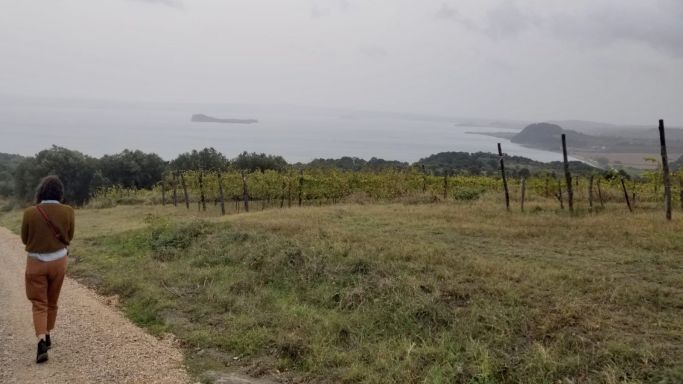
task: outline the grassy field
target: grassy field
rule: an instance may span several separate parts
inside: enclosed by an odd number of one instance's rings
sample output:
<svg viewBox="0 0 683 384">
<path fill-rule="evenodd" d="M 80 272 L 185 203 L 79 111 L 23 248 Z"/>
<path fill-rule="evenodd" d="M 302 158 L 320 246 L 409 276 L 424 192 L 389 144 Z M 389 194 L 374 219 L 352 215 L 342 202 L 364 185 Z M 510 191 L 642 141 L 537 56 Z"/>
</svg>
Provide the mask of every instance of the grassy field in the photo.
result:
<svg viewBox="0 0 683 384">
<path fill-rule="evenodd" d="M 138 206 L 78 210 L 78 237 L 72 249 L 71 275 L 107 294 L 119 296 L 127 316 L 154 333 L 174 332 L 185 347 L 188 365 L 199 378 L 204 372 L 237 370 L 254 375 L 268 375 L 289 383 L 681 383 L 683 374 L 683 214 L 676 212 L 674 221 L 667 224 L 661 211 L 642 209 L 631 215 L 622 205 L 615 205 L 594 216 L 584 212 L 571 219 L 551 201 L 529 201 L 526 213 L 505 213 L 491 197 L 478 201 L 429 204 L 381 204 L 296 208 L 219 217 L 170 207 Z M 1 224 L 17 229 L 19 214 L 12 212 L 0 217 Z"/>
</svg>

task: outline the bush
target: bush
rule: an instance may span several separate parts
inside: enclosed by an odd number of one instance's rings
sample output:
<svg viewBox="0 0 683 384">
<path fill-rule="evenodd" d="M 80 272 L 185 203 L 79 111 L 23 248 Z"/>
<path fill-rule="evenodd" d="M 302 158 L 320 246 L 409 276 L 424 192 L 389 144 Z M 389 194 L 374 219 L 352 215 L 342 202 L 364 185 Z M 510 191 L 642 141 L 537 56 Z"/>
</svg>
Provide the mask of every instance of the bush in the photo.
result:
<svg viewBox="0 0 683 384">
<path fill-rule="evenodd" d="M 206 236 L 209 232 L 212 226 L 209 222 L 198 220 L 187 223 L 175 223 L 173 224 L 161 223 L 152 228 L 150 235 L 149 243 L 152 250 L 154 259 L 162 261 L 167 261 L 175 259 L 180 253 L 188 248 L 197 240 Z"/>
<path fill-rule="evenodd" d="M 475 188 L 467 187 L 465 188 L 459 188 L 454 192 L 453 196 L 455 200 L 464 201 L 469 201 L 478 200 L 485 191 L 480 188 Z"/>
</svg>

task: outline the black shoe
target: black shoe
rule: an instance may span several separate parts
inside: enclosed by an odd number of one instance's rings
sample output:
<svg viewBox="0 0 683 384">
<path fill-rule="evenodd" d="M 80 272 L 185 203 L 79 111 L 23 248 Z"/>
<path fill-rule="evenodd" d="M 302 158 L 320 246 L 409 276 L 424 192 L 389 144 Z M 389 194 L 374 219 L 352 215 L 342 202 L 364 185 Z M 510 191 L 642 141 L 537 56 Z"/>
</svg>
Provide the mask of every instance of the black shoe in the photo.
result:
<svg viewBox="0 0 683 384">
<path fill-rule="evenodd" d="M 45 340 L 41 339 L 38 344 L 37 349 L 37 354 L 36 363 L 40 364 L 46 362 L 48 359 L 48 348 L 46 343 Z"/>
<path fill-rule="evenodd" d="M 48 350 L 51 349 L 51 341 L 50 336 L 51 335 L 47 334 L 45 340 L 46 345 Z"/>
</svg>

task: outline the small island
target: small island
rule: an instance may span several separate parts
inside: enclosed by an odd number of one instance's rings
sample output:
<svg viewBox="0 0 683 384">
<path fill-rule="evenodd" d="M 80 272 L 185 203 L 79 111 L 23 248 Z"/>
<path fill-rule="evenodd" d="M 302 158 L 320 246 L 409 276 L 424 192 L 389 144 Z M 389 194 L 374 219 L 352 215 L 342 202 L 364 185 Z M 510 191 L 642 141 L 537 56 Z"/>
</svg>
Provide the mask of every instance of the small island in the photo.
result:
<svg viewBox="0 0 683 384">
<path fill-rule="evenodd" d="M 194 114 L 191 118 L 191 122 L 206 123 L 214 123 L 237 124 L 254 124 L 259 122 L 255 119 L 227 119 L 217 118 L 209 116 L 202 114 Z"/>
</svg>

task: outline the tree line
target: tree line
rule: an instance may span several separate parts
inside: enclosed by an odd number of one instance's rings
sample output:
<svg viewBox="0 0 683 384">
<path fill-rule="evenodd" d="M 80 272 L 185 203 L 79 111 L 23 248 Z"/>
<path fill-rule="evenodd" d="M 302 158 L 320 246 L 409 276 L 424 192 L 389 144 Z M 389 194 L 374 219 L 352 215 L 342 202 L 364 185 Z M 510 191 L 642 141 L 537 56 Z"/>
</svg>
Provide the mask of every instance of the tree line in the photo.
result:
<svg viewBox="0 0 683 384">
<path fill-rule="evenodd" d="M 441 176 L 447 173 L 451 175 L 471 175 L 494 176 L 498 171 L 498 156 L 491 153 L 444 152 L 424 158 L 412 164 L 375 158 L 366 160 L 355 157 L 344 157 L 337 159 L 315 159 L 311 162 L 290 164 L 281 156 L 244 152 L 233 158 L 229 158 L 214 148 L 206 148 L 180 154 L 174 160 L 166 161 L 156 154 L 127 149 L 119 153 L 96 158 L 77 151 L 57 146 L 53 146 L 29 157 L 14 155 L 0 154 L 0 196 L 12 196 L 22 202 L 29 201 L 33 198 L 35 187 L 41 178 L 50 174 L 57 174 L 65 183 L 65 198 L 70 204 L 83 205 L 100 189 L 115 186 L 134 189 L 151 189 L 173 171 L 209 170 L 218 171 L 241 170 L 252 172 L 271 170 L 281 172 L 290 169 L 324 169 L 329 168 L 346 171 L 365 172 L 376 172 L 388 170 L 406 171 L 416 169 L 426 174 Z M 505 157 L 512 176 L 553 175 L 561 172 L 561 162 L 544 163 L 517 156 Z M 574 174 L 589 174 L 601 171 L 581 162 L 571 162 Z"/>
<path fill-rule="evenodd" d="M 232 169 L 264 170 L 268 169 L 281 170 L 288 166 L 287 162 L 280 156 L 244 152 L 235 158 L 230 160 L 213 148 L 206 148 L 199 151 L 195 150 L 182 154 L 170 161 L 166 161 L 154 153 L 146 153 L 139 150 L 125 150 L 120 153 L 96 158 L 77 151 L 57 146 L 53 146 L 30 157 L 24 157 L 16 155 L 0 154 L 0 196 L 13 197 L 20 201 L 31 201 L 36 187 L 41 178 L 47 175 L 56 174 L 62 179 L 65 185 L 65 200 L 72 204 L 79 205 L 85 204 L 98 189 L 113 186 L 137 189 L 150 189 L 162 180 L 164 173 L 175 170 Z"/>
</svg>

